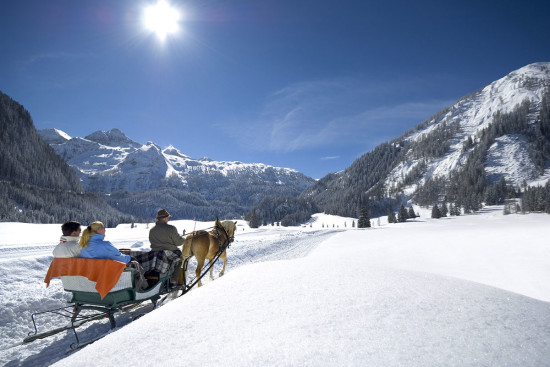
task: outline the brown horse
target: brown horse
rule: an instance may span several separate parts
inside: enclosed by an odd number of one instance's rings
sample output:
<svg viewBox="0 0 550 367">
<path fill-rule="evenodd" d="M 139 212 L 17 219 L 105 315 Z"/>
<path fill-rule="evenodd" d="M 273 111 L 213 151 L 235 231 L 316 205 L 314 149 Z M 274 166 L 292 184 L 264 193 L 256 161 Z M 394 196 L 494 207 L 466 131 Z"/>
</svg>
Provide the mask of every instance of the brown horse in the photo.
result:
<svg viewBox="0 0 550 367">
<path fill-rule="evenodd" d="M 195 272 L 197 278 L 199 277 L 206 259 L 208 259 L 210 263 L 216 255 L 226 240 L 233 242 L 237 222 L 229 221 L 220 222 L 217 218 L 213 230 L 209 232 L 205 231 L 196 231 L 186 236 L 185 242 L 182 247 L 182 253 L 188 257 L 194 256 L 197 260 L 197 266 Z M 227 260 L 226 249 L 220 256 L 223 262 L 223 267 L 218 276 L 223 276 L 225 269 Z M 210 279 L 213 279 L 213 266 L 210 269 Z M 184 250 L 190 248 L 191 253 L 188 254 L 189 250 Z M 200 280 L 198 286 L 202 285 Z M 187 274 L 184 275 L 186 281 Z"/>
</svg>

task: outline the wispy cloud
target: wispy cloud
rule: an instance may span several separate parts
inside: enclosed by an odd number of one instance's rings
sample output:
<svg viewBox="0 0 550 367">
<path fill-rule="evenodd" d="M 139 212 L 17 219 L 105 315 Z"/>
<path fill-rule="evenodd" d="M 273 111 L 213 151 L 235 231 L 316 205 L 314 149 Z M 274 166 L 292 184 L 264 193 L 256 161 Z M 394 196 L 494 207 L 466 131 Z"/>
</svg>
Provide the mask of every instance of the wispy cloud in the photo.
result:
<svg viewBox="0 0 550 367">
<path fill-rule="evenodd" d="M 19 70 L 25 77 L 33 82 L 33 88 L 42 90 L 63 89 L 81 87 L 91 81 L 95 83 L 102 78 L 102 75 L 98 76 L 90 73 L 90 65 L 93 65 L 98 57 L 97 54 L 89 53 L 73 53 L 61 51 L 59 52 L 54 52 L 35 54 L 19 64 Z"/>
<path fill-rule="evenodd" d="M 333 160 L 340 159 L 340 156 L 329 156 L 325 157 L 321 157 L 321 160 Z"/>
<path fill-rule="evenodd" d="M 398 136 L 406 130 L 421 122 L 445 106 L 450 105 L 453 101 L 430 100 L 409 102 L 391 96 L 394 91 L 400 92 L 405 88 L 413 88 L 414 81 L 398 83 L 394 82 L 370 84 L 364 80 L 348 78 L 340 78 L 292 84 L 271 94 L 267 99 L 258 117 L 252 122 L 248 121 L 245 126 L 239 129 L 241 139 L 257 150 L 280 152 L 290 152 L 304 149 L 338 145 L 363 144 L 367 141 L 384 141 Z M 380 103 L 384 99 L 395 102 Z"/>
<path fill-rule="evenodd" d="M 95 57 L 95 55 L 90 53 L 73 53 L 60 51 L 60 52 L 41 53 L 39 54 L 33 55 L 29 58 L 23 62 L 23 66 L 27 67 L 32 65 L 38 63 L 46 61 L 55 61 L 63 59 L 64 60 L 71 60 L 91 58 Z"/>
</svg>

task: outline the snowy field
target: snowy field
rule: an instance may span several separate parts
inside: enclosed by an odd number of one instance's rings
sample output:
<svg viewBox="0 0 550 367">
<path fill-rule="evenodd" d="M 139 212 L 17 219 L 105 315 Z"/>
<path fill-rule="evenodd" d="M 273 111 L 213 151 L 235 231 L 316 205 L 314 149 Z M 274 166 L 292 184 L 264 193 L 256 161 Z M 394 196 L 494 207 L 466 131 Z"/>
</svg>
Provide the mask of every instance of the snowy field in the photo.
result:
<svg viewBox="0 0 550 367">
<path fill-rule="evenodd" d="M 118 327 L 103 339 L 67 356 L 65 352 L 74 341 L 73 333 L 63 333 L 22 346 L 16 346 L 31 330 L 30 313 L 62 306 L 69 297 L 57 279 L 46 289 L 42 279 L 52 258 L 51 252 L 60 235 L 60 226 L 0 223 L 0 281 L 1 297 L 0 320 L 0 364 L 8 366 L 89 366 L 106 365 L 129 366 L 167 365 L 178 366 L 544 366 L 550 365 L 550 215 L 540 214 L 502 216 L 502 207 L 492 207 L 473 215 L 432 220 L 424 210 L 420 218 L 403 224 L 387 225 L 384 220 L 373 220 L 374 228 L 361 230 L 351 227 L 352 219 L 317 214 L 311 224 L 289 228 L 275 227 L 249 228 L 239 221 L 234 243 L 228 251 L 228 268 L 225 276 L 214 280 L 180 298 L 166 300 L 157 310 L 151 311 L 150 304 L 116 316 Z M 120 248 L 145 248 L 149 247 L 146 225 L 122 225 L 114 229 L 107 229 L 107 238 Z M 82 342 L 108 331 L 108 323 L 102 321 L 83 326 L 79 333 Z M 173 221 L 180 231 L 210 227 L 212 223 Z M 61 326 L 45 320 L 45 330 Z"/>
</svg>

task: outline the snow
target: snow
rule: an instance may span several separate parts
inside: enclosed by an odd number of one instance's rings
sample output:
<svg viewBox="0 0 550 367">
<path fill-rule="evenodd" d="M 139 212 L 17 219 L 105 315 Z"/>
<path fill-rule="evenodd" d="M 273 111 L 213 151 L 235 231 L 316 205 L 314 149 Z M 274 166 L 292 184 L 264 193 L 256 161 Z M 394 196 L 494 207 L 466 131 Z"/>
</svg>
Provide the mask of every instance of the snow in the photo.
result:
<svg viewBox="0 0 550 367">
<path fill-rule="evenodd" d="M 537 179 L 530 181 L 528 181 L 528 186 L 544 186 L 549 180 L 550 182 L 550 167 L 546 169 L 545 169 L 544 173 Z"/>
<path fill-rule="evenodd" d="M 463 144 L 469 136 L 475 140 L 479 138 L 481 132 L 492 124 L 496 113 L 504 114 L 512 112 L 526 100 L 530 101 L 533 107 L 540 105 L 545 89 L 543 85 L 550 77 L 550 62 L 527 65 L 489 84 L 482 89 L 462 98 L 450 107 L 449 111 L 437 121 L 434 117 L 427 126 L 404 137 L 409 142 L 418 141 L 424 134 L 428 134 L 444 123 L 449 127 L 457 123 L 461 124 L 460 129 L 451 143 L 449 151 L 444 157 L 428 160 L 427 165 L 427 172 L 421 181 L 434 177 L 446 177 L 458 167 L 462 166 L 470 151 L 463 152 Z M 516 184 L 520 184 L 524 181 L 518 176 L 524 173 L 530 178 L 543 185 L 548 172 L 540 176 L 526 149 L 526 142 L 512 137 L 503 137 L 492 150 L 495 159 L 487 161 L 488 170 L 497 174 L 506 173 L 506 179 Z M 400 165 L 392 170 L 385 182 L 386 187 L 402 182 L 409 169 L 417 160 L 411 160 L 406 164 Z M 507 171 L 502 165 L 513 165 L 512 171 Z M 503 163 L 499 158 L 506 159 L 510 158 L 516 161 Z M 536 116 L 532 115 L 529 119 L 532 124 Z M 413 188 L 411 186 L 405 194 L 410 194 Z"/>
<path fill-rule="evenodd" d="M 38 132 L 46 140 L 50 143 L 59 144 L 65 143 L 67 141 L 72 139 L 73 138 L 66 133 L 60 130 L 54 128 L 50 128 L 48 129 L 44 129 Z"/>
<path fill-rule="evenodd" d="M 68 135 L 59 130 L 49 129 L 39 130 L 40 134 L 64 160 L 78 171 L 81 178 L 86 186 L 91 185 L 91 191 L 105 191 L 122 189 L 132 191 L 146 190 L 157 187 L 160 181 L 166 178 L 178 177 L 183 185 L 187 185 L 189 176 L 204 175 L 212 172 L 221 174 L 227 177 L 248 175 L 260 177 L 266 181 L 284 182 L 297 181 L 307 185 L 310 179 L 305 177 L 295 169 L 269 166 L 261 163 L 251 163 L 216 161 L 209 159 L 196 160 L 184 154 L 172 145 L 162 150 L 153 141 L 142 145 L 129 139 L 122 131 L 115 129 L 108 131 L 96 131 L 83 139 L 78 137 L 66 139 Z"/>
<path fill-rule="evenodd" d="M 23 346 L 10 347 L 23 339 L 31 327 L 29 313 L 61 306 L 68 296 L 55 279 L 47 289 L 42 282 L 52 255 L 39 249 L 50 251 L 57 242 L 59 225 L 0 223 L 1 302 L 0 315 L 0 363 L 10 366 L 93 366 L 102 365 L 143 366 L 147 365 L 264 366 L 549 366 L 550 347 L 550 216 L 544 214 L 502 215 L 502 206 L 488 208 L 477 214 L 433 220 L 427 218 L 426 209 L 415 208 L 421 217 L 406 223 L 388 225 L 384 219 L 371 229 L 350 228 L 352 219 L 318 214 L 302 227 L 265 226 L 254 230 L 239 220 L 235 240 L 228 251 L 228 268 L 224 277 L 215 279 L 179 298 L 169 299 L 159 308 L 131 321 L 152 307 L 146 305 L 116 317 L 119 327 L 100 340 L 68 356 L 63 353 L 75 339 L 71 333 L 61 334 Z M 107 230 L 107 238 L 119 247 L 148 248 L 147 226 L 139 223 L 136 229 L 126 224 Z M 82 342 L 109 329 L 106 322 L 97 322 L 78 330 Z M 175 221 L 178 230 L 209 227 L 211 223 Z M 49 328 L 60 326 L 51 322 Z M 9 256 L 15 251 L 21 256 Z"/>
<path fill-rule="evenodd" d="M 488 151 L 485 170 L 488 175 L 490 181 L 494 182 L 499 180 L 503 175 L 508 183 L 518 187 L 522 185 L 524 180 L 540 176 L 536 170 L 535 166 L 530 157 L 528 144 L 526 138 L 521 135 L 511 134 L 497 138 L 494 144 L 490 147 Z"/>
</svg>

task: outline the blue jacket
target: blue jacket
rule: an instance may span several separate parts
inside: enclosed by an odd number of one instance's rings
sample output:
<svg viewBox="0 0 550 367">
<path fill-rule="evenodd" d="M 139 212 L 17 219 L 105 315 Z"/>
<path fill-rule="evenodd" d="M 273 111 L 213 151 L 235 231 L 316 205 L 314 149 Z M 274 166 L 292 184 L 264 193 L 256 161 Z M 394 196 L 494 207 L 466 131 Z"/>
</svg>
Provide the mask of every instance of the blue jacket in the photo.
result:
<svg viewBox="0 0 550 367">
<path fill-rule="evenodd" d="M 126 265 L 130 260 L 130 256 L 122 254 L 121 252 L 108 241 L 105 241 L 103 235 L 97 233 L 92 235 L 90 239 L 87 247 L 81 250 L 80 257 L 85 258 L 109 259 L 125 263 Z"/>
</svg>

